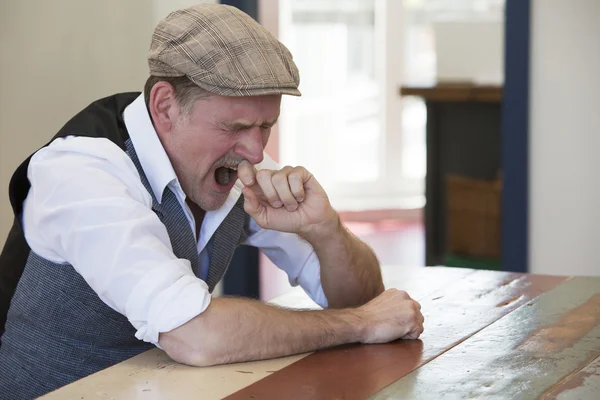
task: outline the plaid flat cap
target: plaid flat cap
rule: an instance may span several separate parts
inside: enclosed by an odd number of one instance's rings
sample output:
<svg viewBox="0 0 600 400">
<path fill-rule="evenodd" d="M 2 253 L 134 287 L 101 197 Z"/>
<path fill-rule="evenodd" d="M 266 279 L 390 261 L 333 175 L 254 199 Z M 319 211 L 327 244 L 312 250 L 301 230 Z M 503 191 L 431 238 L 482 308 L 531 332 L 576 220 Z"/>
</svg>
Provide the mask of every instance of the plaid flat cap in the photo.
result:
<svg viewBox="0 0 600 400">
<path fill-rule="evenodd" d="M 302 95 L 298 89 L 299 81 L 299 73 L 290 51 L 267 30 L 246 14 L 234 7 L 218 4 L 202 4 L 173 12 L 158 24 L 154 31 L 148 56 L 150 74 L 159 77 L 171 77 L 186 76 L 200 87 L 212 93 L 224 96 L 252 96 L 276 94 Z"/>
</svg>

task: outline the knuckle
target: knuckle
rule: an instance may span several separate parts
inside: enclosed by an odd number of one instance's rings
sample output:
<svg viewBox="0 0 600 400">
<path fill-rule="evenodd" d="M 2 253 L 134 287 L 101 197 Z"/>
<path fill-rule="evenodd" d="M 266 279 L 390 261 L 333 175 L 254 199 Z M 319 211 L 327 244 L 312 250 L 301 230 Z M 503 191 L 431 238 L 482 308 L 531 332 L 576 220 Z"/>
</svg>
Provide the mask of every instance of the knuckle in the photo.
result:
<svg viewBox="0 0 600 400">
<path fill-rule="evenodd" d="M 307 177 L 311 176 L 310 172 L 305 168 L 301 166 L 298 166 L 293 169 L 292 174 L 297 177 L 297 179 L 303 180 L 303 177 Z"/>
<path fill-rule="evenodd" d="M 274 173 L 271 179 L 274 184 L 280 184 L 286 181 L 286 174 L 281 171 Z"/>
<path fill-rule="evenodd" d="M 269 170 L 264 169 L 262 170 L 258 170 L 256 174 L 257 180 L 261 181 L 265 181 L 270 180 L 271 175 L 271 171 Z"/>
</svg>

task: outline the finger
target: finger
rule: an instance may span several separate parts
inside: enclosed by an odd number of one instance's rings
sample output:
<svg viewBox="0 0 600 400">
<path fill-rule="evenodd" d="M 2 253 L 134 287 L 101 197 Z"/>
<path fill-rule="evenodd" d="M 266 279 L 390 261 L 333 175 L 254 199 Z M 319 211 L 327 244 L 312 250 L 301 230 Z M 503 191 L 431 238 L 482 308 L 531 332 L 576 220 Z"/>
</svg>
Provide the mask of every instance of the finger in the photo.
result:
<svg viewBox="0 0 600 400">
<path fill-rule="evenodd" d="M 306 169 L 302 167 L 295 167 L 288 177 L 288 179 L 291 191 L 297 202 L 301 202 L 305 199 L 304 183 L 310 175 Z"/>
<path fill-rule="evenodd" d="M 421 321 L 421 323 L 419 323 L 416 331 L 419 337 L 423 332 L 424 330 L 424 325 Z"/>
<path fill-rule="evenodd" d="M 418 324 L 403 338 L 412 339 L 418 339 L 423 331 L 423 326 L 419 324 Z"/>
<path fill-rule="evenodd" d="M 298 203 L 295 198 L 291 191 L 289 181 L 289 175 L 292 170 L 292 167 L 285 167 L 279 171 L 275 172 L 272 177 L 272 182 L 277 193 L 279 197 L 288 211 L 294 211 L 298 208 Z"/>
<path fill-rule="evenodd" d="M 243 160 L 238 166 L 238 177 L 244 185 L 248 187 L 253 185 L 256 181 L 255 177 L 256 175 L 256 170 L 254 166 L 249 162 L 247 160 Z"/>
<path fill-rule="evenodd" d="M 272 177 L 275 171 L 269 170 L 259 170 L 256 174 L 256 180 L 262 191 L 265 197 L 271 206 L 275 208 L 280 208 L 283 204 L 277 192 L 274 187 L 272 180 Z"/>
<path fill-rule="evenodd" d="M 262 206 L 259 200 L 253 190 L 245 186 L 242 190 L 244 197 L 244 209 L 248 215 L 250 215 L 260 226 L 261 224 L 260 220 L 264 211 L 264 206 Z"/>
<path fill-rule="evenodd" d="M 421 325 L 414 331 L 412 337 L 413 335 L 414 339 L 418 339 L 421 335 L 423 332 L 423 326 Z"/>
<path fill-rule="evenodd" d="M 403 290 L 396 290 L 396 295 L 402 300 L 406 301 L 410 301 L 411 299 L 407 292 Z"/>
</svg>

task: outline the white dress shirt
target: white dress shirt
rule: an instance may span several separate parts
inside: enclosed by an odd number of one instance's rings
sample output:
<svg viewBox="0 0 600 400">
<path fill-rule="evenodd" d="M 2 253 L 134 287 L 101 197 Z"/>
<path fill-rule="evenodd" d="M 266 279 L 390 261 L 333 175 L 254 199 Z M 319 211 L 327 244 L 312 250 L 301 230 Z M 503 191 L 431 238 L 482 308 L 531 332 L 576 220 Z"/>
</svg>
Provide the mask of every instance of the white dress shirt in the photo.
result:
<svg viewBox="0 0 600 400">
<path fill-rule="evenodd" d="M 127 317 L 135 328 L 137 338 L 157 345 L 159 333 L 171 331 L 203 312 L 209 305 L 211 297 L 205 282 L 210 258 L 209 240 L 241 195 L 241 184 L 238 179 L 221 209 L 206 212 L 197 243 L 201 269 L 200 278 L 194 276 L 189 260 L 179 259 L 174 255 L 166 229 L 152 210 L 152 198 L 141 182 L 137 169 L 124 151 L 108 139 L 71 136 L 55 140 L 32 157 L 28 170 L 31 188 L 25 201 L 22 219 L 25 237 L 33 252 L 55 263 L 70 263 L 107 305 Z M 313 248 L 298 235 L 262 229 L 251 218 L 249 235 L 244 243 L 261 249 L 272 262 L 287 273 L 291 286 L 300 285 L 316 303 L 326 308 L 327 302 L 320 281 L 320 265 Z M 167 186 L 174 192 L 187 217 L 190 227 L 195 235 L 195 221 L 169 159 L 156 134 L 145 105 L 142 94 L 124 112 L 125 125 L 153 192 L 159 203 Z M 258 168 L 279 169 L 267 155 Z"/>
</svg>

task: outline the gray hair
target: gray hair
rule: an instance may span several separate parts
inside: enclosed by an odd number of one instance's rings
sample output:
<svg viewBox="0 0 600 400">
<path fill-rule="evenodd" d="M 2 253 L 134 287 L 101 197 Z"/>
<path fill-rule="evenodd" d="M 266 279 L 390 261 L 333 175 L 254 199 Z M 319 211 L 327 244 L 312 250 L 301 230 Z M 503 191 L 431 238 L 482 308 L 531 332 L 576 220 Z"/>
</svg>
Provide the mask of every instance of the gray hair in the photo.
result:
<svg viewBox="0 0 600 400">
<path fill-rule="evenodd" d="M 146 106 L 149 110 L 149 101 L 152 88 L 159 82 L 163 81 L 169 83 L 173 88 L 175 93 L 175 97 L 183 111 L 184 115 L 188 115 L 191 111 L 192 107 L 196 100 L 208 97 L 213 94 L 201 88 L 185 76 L 179 77 L 159 77 L 151 75 L 147 80 L 144 87 L 144 95 Z"/>
</svg>

